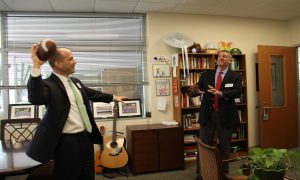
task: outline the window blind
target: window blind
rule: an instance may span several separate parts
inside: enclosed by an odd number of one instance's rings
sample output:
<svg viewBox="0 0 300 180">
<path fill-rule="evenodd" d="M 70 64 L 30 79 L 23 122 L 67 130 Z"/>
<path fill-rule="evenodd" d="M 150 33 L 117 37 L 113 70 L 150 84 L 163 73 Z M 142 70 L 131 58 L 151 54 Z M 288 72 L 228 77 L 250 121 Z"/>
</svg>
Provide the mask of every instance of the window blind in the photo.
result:
<svg viewBox="0 0 300 180">
<path fill-rule="evenodd" d="M 16 93 L 8 96 L 12 99 L 7 102 L 16 103 L 13 101 L 24 100 L 26 84 L 31 72 L 32 64 L 30 49 L 32 45 L 39 42 L 44 39 L 52 39 L 56 42 L 58 47 L 64 47 L 71 50 L 76 61 L 77 61 L 76 70 L 73 76 L 78 77 L 87 86 L 118 95 L 125 95 L 131 98 L 139 98 L 144 100 L 145 88 L 148 84 L 146 67 L 145 50 L 145 14 L 97 14 L 43 13 L 2 13 L 2 46 L 1 70 L 9 69 L 2 74 L 0 89 L 20 89 L 21 93 Z M 42 66 L 42 72 L 43 78 L 49 76 L 52 71 L 51 67 L 47 64 Z"/>
</svg>

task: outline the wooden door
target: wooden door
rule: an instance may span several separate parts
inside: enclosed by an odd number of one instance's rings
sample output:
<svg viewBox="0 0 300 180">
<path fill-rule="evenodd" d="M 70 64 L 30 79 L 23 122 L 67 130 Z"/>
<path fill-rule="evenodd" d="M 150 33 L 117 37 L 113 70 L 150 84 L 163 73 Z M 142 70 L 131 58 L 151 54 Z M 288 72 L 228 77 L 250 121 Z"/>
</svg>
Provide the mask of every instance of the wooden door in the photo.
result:
<svg viewBox="0 0 300 180">
<path fill-rule="evenodd" d="M 297 89 L 297 71 L 296 48 L 291 47 L 273 46 L 266 46 L 258 45 L 258 66 L 259 88 L 259 111 L 260 133 L 260 145 L 264 148 L 270 147 L 281 148 L 291 148 L 298 147 L 298 132 Z"/>
</svg>

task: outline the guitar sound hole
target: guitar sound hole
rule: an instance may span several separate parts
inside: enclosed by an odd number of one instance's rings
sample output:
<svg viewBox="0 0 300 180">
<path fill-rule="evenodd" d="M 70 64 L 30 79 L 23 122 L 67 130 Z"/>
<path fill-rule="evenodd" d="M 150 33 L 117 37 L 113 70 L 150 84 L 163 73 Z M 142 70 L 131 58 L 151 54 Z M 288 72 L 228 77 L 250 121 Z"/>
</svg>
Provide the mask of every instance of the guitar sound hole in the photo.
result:
<svg viewBox="0 0 300 180">
<path fill-rule="evenodd" d="M 116 143 L 118 142 L 112 142 L 111 145 L 112 148 L 116 148 L 118 144 Z"/>
</svg>

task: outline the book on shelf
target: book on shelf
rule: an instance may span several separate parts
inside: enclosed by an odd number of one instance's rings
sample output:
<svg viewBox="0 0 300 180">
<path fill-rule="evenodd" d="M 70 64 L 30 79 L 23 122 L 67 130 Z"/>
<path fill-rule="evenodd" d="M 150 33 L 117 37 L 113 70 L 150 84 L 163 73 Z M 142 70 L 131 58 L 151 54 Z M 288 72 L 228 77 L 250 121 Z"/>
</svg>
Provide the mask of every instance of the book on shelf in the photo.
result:
<svg viewBox="0 0 300 180">
<path fill-rule="evenodd" d="M 238 115 L 241 122 L 242 120 L 242 114 L 241 116 L 242 112 L 239 108 L 238 113 Z"/>
<path fill-rule="evenodd" d="M 197 149 L 194 150 L 196 151 L 184 151 L 184 156 L 186 157 L 190 157 L 197 156 Z"/>
<path fill-rule="evenodd" d="M 234 57 L 232 58 L 231 67 L 230 65 L 231 70 L 239 70 L 239 61 L 235 58 Z"/>
<path fill-rule="evenodd" d="M 195 142 L 194 136 L 196 135 L 193 134 L 185 134 L 184 137 L 184 142 Z"/>
<path fill-rule="evenodd" d="M 244 102 L 244 96 L 242 92 L 239 98 L 236 98 L 234 99 L 236 103 L 243 104 Z"/>
<path fill-rule="evenodd" d="M 182 101 L 181 102 L 181 107 L 186 108 L 193 107 L 197 106 L 196 107 L 201 105 L 201 96 L 199 96 L 193 97 L 188 94 L 190 93 L 182 93 L 181 96 Z"/>
<path fill-rule="evenodd" d="M 241 124 L 241 126 L 235 129 L 233 133 L 232 134 L 232 138 L 235 139 L 244 139 L 246 138 L 245 133 L 247 132 L 246 130 L 247 126 L 245 124 Z"/>
<path fill-rule="evenodd" d="M 184 129 L 189 128 L 199 128 L 200 126 L 199 122 L 198 124 L 199 112 L 194 112 L 196 113 L 192 113 L 184 114 L 182 116 L 182 120 Z"/>
<path fill-rule="evenodd" d="M 196 160 L 197 156 L 190 156 L 188 157 L 184 157 L 184 160 L 187 161 L 191 161 Z"/>
<path fill-rule="evenodd" d="M 197 150 L 197 145 L 188 145 L 184 146 L 184 151 L 188 151 L 191 150 L 192 151 Z M 194 140 L 194 142 L 195 142 L 195 141 Z"/>
</svg>

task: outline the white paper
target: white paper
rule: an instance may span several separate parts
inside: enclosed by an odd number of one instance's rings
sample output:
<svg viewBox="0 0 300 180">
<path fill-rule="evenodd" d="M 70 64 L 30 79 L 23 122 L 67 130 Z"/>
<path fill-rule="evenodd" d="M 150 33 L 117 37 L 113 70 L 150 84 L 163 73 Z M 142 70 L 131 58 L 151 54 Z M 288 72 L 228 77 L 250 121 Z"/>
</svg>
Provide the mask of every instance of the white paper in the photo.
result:
<svg viewBox="0 0 300 180">
<path fill-rule="evenodd" d="M 178 122 L 177 122 L 173 120 L 169 121 L 162 121 L 161 123 L 164 125 L 178 125 Z"/>
<path fill-rule="evenodd" d="M 167 100 L 166 97 L 158 97 L 157 101 L 158 99 L 157 104 L 157 110 L 162 111 L 166 111 Z"/>
</svg>

